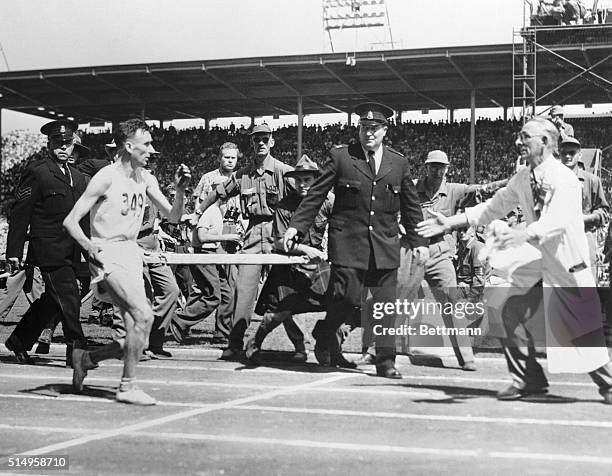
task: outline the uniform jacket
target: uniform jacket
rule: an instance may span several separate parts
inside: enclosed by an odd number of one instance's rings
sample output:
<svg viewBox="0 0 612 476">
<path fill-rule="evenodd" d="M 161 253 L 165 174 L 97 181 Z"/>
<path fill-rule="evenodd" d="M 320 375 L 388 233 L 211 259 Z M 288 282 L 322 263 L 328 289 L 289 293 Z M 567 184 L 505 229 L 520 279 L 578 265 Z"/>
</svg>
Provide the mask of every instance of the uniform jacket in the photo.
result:
<svg viewBox="0 0 612 476">
<path fill-rule="evenodd" d="M 308 232 L 329 191 L 334 188 L 335 202 L 329 222 L 328 254 L 331 264 L 368 270 L 371 251 L 378 269 L 392 269 L 400 266 L 400 245 L 398 215 L 401 211 L 401 221 L 406 231 L 406 241 L 411 247 L 427 246 L 428 241 L 418 236 L 415 231 L 416 224 L 421 221 L 423 216 L 409 171 L 409 164 L 403 155 L 385 146 L 378 174 L 374 177 L 360 143 L 334 148 L 322 168 L 322 172 L 292 217 L 291 224 L 303 236 Z"/>
<path fill-rule="evenodd" d="M 49 267 L 74 264 L 80 261 L 80 248 L 64 230 L 62 225 L 63 221 L 85 189 L 86 185 L 85 176 L 74 167 L 69 166 L 72 177 L 73 186 L 70 185 L 70 178 L 65 176 L 55 161 L 49 156 L 30 165 L 23 173 L 16 195 L 16 201 L 12 208 L 7 244 L 6 257 L 22 258 L 29 226 L 29 244 L 27 261 L 39 267 Z"/>
<path fill-rule="evenodd" d="M 589 226 L 585 226 L 585 231 L 594 231 L 598 228 L 604 226 L 607 222 L 610 210 L 610 207 L 605 196 L 602 183 L 599 177 L 580 168 L 576 167 L 574 171 L 581 184 L 582 190 L 582 209 L 584 214 L 596 214 L 597 220 Z"/>
</svg>

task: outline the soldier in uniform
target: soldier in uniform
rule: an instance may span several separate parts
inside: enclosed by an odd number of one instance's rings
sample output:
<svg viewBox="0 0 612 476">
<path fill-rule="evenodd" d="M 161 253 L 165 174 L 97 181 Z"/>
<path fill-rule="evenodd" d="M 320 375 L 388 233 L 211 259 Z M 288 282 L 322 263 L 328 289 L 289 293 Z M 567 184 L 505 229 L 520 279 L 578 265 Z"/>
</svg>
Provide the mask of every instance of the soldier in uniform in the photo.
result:
<svg viewBox="0 0 612 476">
<path fill-rule="evenodd" d="M 244 236 L 242 253 L 271 253 L 273 249 L 272 224 L 274 211 L 278 202 L 286 196 L 293 187 L 292 180 L 285 178 L 285 174 L 294 168 L 274 158 L 270 152 L 275 143 L 269 125 L 265 123 L 254 127 L 250 135 L 254 154 L 254 160 L 240 169 L 226 182 L 217 186 L 215 190 L 202 199 L 196 212 L 205 210 L 219 199 L 240 195 L 240 204 L 243 217 L 250 220 Z M 239 266 L 235 284 L 236 290 L 234 310 L 228 346 L 222 354 L 222 359 L 233 360 L 240 357 L 244 346 L 243 339 L 255 307 L 258 288 L 263 269 L 262 265 Z"/>
<path fill-rule="evenodd" d="M 455 214 L 461 201 L 470 193 L 497 189 L 506 184 L 509 180 L 504 180 L 484 185 L 451 183 L 446 181 L 446 175 L 450 163 L 447 154 L 440 150 L 430 151 L 425 162 L 427 176 L 416 181 L 416 186 L 419 202 L 422 208 L 424 217 L 428 218 L 438 213 L 448 216 Z M 454 233 L 450 233 L 432 238 L 429 248 L 429 258 L 421 272 L 428 283 L 436 300 L 442 303 L 450 302 L 454 303 L 457 299 L 457 282 L 455 270 L 452 260 L 456 252 L 456 237 Z M 463 370 L 472 371 L 476 370 L 471 343 L 468 336 L 462 335 L 451 335 L 450 339 L 455 354 L 459 364 Z M 463 320 L 455 319 L 452 315 L 443 313 L 442 317 L 445 327 L 450 328 L 457 326 L 465 327 Z M 401 299 L 412 297 L 404 295 L 403 287 L 399 297 Z M 407 271 L 402 265 L 400 269 L 400 277 Z M 410 275 L 417 275 L 417 271 L 410 269 Z"/>
<path fill-rule="evenodd" d="M 560 151 L 560 160 L 568 167 L 574 171 L 582 187 L 582 202 L 583 218 L 589 247 L 590 263 L 591 269 L 597 283 L 597 249 L 598 245 L 597 241 L 597 230 L 605 226 L 609 216 L 610 207 L 605 197 L 603 186 L 600 179 L 595 175 L 586 171 L 577 165 L 582 160 L 581 153 L 581 145 L 579 141 L 573 137 L 567 137 L 561 140 Z"/>
<path fill-rule="evenodd" d="M 48 137 L 48 156 L 29 165 L 22 176 L 16 195 L 16 201 L 12 209 L 7 244 L 6 257 L 13 267 L 21 266 L 28 227 L 30 236 L 26 262 L 40 268 L 45 286 L 45 291 L 39 299 L 34 301 L 6 342 L 7 348 L 13 352 L 20 363 L 33 364 L 32 359 L 27 354 L 47 324 L 57 315 L 61 321 L 67 345 L 67 365 L 69 365 L 72 347 L 84 347 L 86 342 L 79 320 L 80 300 L 75 268 L 80 262 L 81 249 L 62 227 L 63 221 L 87 186 L 84 175 L 67 163 L 74 149 L 73 136 L 79 125 L 71 121 L 59 120 L 45 124 L 40 131 Z"/>
<path fill-rule="evenodd" d="M 365 103 L 356 107 L 355 111 L 360 117 L 358 142 L 352 145 L 335 147 L 323 166 L 321 174 L 295 212 L 284 237 L 284 247 L 287 251 L 302 239 L 311 227 L 330 190 L 335 189 L 335 203 L 329 221 L 329 258 L 332 264 L 328 295 L 328 309 L 325 319 L 318 322 L 312 334 L 316 339 L 315 355 L 320 363 L 326 364 L 335 360 L 341 363 L 345 360 L 337 350 L 336 331 L 345 320 L 354 319 L 354 315 L 366 308 L 363 301 L 366 288 L 371 288 L 375 303 L 396 302 L 397 270 L 400 263 L 399 212 L 407 235 L 407 241 L 414 251 L 415 259 L 420 262 L 428 258 L 427 240 L 420 238 L 415 231 L 416 224 L 422 219 L 422 213 L 410 174 L 410 165 L 403 155 L 382 144 L 388 128 L 388 118 L 394 113 L 389 107 L 375 103 Z M 402 378 L 395 366 L 395 337 L 385 331 L 394 325 L 395 315 L 386 314 L 377 323 L 380 335 L 375 335 L 377 375 L 389 378 Z"/>
</svg>

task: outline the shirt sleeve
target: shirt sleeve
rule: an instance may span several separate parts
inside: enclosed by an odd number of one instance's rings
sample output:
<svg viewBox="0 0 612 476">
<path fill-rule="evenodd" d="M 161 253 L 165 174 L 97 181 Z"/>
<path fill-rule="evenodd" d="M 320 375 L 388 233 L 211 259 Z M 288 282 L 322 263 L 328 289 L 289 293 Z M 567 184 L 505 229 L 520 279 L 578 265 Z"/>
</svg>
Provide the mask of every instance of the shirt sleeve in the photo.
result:
<svg viewBox="0 0 612 476">
<path fill-rule="evenodd" d="M 274 215 L 273 225 L 273 229 L 274 245 L 277 250 L 284 250 L 283 245 L 283 241 L 284 235 L 290 224 L 291 218 L 292 213 L 284 207 L 277 207 L 276 211 Z"/>
<path fill-rule="evenodd" d="M 485 202 L 472 207 L 466 208 L 465 213 L 470 225 L 486 225 L 496 219 L 504 217 L 511 211 L 519 205 L 519 199 L 517 191 L 515 190 L 516 184 L 516 180 L 511 180 L 507 186 L 497 191 L 493 197 Z"/>
<path fill-rule="evenodd" d="M 597 223 L 594 225 L 598 227 L 605 225 L 608 219 L 610 211 L 610 207 L 605 196 L 601 180 L 596 177 L 592 177 L 592 187 L 591 191 L 592 195 L 591 199 L 592 207 L 591 213 L 595 214 L 597 217 Z"/>
<path fill-rule="evenodd" d="M 39 200 L 41 194 L 40 189 L 40 180 L 33 167 L 28 167 L 24 172 L 15 195 L 16 200 L 11 209 L 9 229 L 7 239 L 6 258 L 16 258 L 22 259 L 28 229 L 33 212 L 35 203 Z"/>
</svg>

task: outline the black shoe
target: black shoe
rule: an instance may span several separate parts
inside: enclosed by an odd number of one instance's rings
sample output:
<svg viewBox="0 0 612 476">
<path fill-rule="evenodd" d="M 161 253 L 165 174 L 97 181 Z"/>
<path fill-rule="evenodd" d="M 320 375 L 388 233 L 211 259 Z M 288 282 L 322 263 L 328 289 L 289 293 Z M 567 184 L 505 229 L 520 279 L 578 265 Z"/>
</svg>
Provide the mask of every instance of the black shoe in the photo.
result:
<svg viewBox="0 0 612 476">
<path fill-rule="evenodd" d="M 18 363 L 24 365 L 35 365 L 34 361 L 23 348 L 20 339 L 14 335 L 10 335 L 5 344 L 8 350 L 13 352 Z"/>
<path fill-rule="evenodd" d="M 510 401 L 522 399 L 522 398 L 534 395 L 545 395 L 548 391 L 548 387 L 539 387 L 527 386 L 522 389 L 512 384 L 506 388 L 498 392 L 496 396 L 497 399 L 503 401 Z"/>
<path fill-rule="evenodd" d="M 367 353 L 363 354 L 360 358 L 355 361 L 354 361 L 357 366 L 366 365 L 374 365 L 375 363 L 375 356 L 371 354 L 366 352 Z"/>
<path fill-rule="evenodd" d="M 341 368 L 354 369 L 357 367 L 357 364 L 353 362 L 348 360 L 340 353 L 334 353 L 330 355 L 330 365 Z"/>
<path fill-rule="evenodd" d="M 377 376 L 392 379 L 402 379 L 402 376 L 400 372 L 393 366 L 386 366 L 382 367 L 377 367 L 376 371 L 377 375 Z"/>
<path fill-rule="evenodd" d="M 318 363 L 322 366 L 330 366 L 331 364 L 331 356 L 329 351 L 319 348 L 315 345 L 314 351 L 315 357 Z"/>
<path fill-rule="evenodd" d="M 37 354 L 49 354 L 50 348 L 50 344 L 47 342 L 41 342 L 39 341 L 35 350 L 36 355 Z"/>
<path fill-rule="evenodd" d="M 170 330 L 171 333 L 177 343 L 182 344 L 187 336 L 188 334 L 188 330 L 183 330 L 175 321 L 171 321 L 169 326 Z"/>
<path fill-rule="evenodd" d="M 297 351 L 290 356 L 289 361 L 293 363 L 306 363 L 308 358 L 308 354 L 305 350 L 303 351 Z"/>
<path fill-rule="evenodd" d="M 172 358 L 172 354 L 169 352 L 160 347 L 159 348 L 155 347 L 156 348 L 149 348 L 148 351 L 152 354 L 156 356 L 158 358 Z"/>
<path fill-rule="evenodd" d="M 235 348 L 229 347 L 225 349 L 224 349 L 219 359 L 221 360 L 230 361 L 239 361 L 242 357 L 242 351 L 243 350 Z"/>
</svg>

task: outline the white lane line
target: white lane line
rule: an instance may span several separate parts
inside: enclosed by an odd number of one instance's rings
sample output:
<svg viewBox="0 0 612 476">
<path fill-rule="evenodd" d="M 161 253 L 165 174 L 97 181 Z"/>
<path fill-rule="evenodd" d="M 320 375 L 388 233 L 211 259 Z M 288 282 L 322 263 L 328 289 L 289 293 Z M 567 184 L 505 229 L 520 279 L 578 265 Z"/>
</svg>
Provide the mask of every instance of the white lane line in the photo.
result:
<svg viewBox="0 0 612 476">
<path fill-rule="evenodd" d="M 323 371 L 319 372 L 315 372 L 298 367 L 287 366 L 287 368 L 272 368 L 263 366 L 255 367 L 242 367 L 244 368 L 228 367 L 196 366 L 152 364 L 146 362 L 139 364 L 138 368 L 149 369 L 163 369 L 185 371 L 208 371 L 231 372 L 237 375 L 242 373 L 257 374 L 310 374 L 314 375 L 319 374 L 328 374 L 332 372 L 326 372 L 324 367 L 320 367 Z M 103 363 L 99 367 L 114 367 L 123 368 L 123 363 Z M 312 367 L 316 367 L 313 363 Z"/>
<path fill-rule="evenodd" d="M 181 439 L 228 442 L 233 443 L 262 444 L 288 446 L 293 447 L 342 450 L 365 452 L 399 453 L 436 456 L 444 458 L 453 457 L 483 457 L 513 459 L 520 460 L 525 455 L 529 455 L 529 459 L 551 461 L 574 461 L 583 463 L 612 464 L 612 457 L 604 457 L 584 455 L 575 455 L 547 453 L 531 453 L 488 451 L 481 449 L 434 448 L 422 447 L 412 447 L 388 445 L 364 444 L 303 440 L 277 439 L 271 438 L 199 434 L 179 433 L 157 433 L 135 432 L 134 436 L 157 438 Z"/>
<path fill-rule="evenodd" d="M 397 453 L 436 456 L 443 458 L 454 457 L 486 457 L 496 459 L 514 459 L 520 461 L 525 459 L 552 462 L 568 462 L 612 465 L 612 457 L 603 457 L 592 455 L 577 455 L 550 453 L 532 453 L 505 451 L 489 451 L 481 449 L 436 448 L 365 444 L 303 440 L 280 439 L 229 435 L 222 435 L 162 432 L 123 431 L 119 434 L 126 436 L 135 436 L 156 439 L 160 438 L 169 439 L 239 443 L 310 448 L 367 452 Z M 43 433 L 84 434 L 90 433 L 95 430 L 69 428 L 14 425 L 0 424 L 0 429 L 23 431 L 37 431 Z M 32 454 L 31 452 L 17 454 L 22 455 Z"/>
<path fill-rule="evenodd" d="M 574 463 L 594 463 L 612 465 L 612 457 L 603 457 L 583 455 L 554 454 L 546 453 L 507 452 L 489 452 L 487 455 L 493 458 L 514 459 L 523 460 L 525 459 L 551 461 L 557 462 L 562 461 Z"/>
<path fill-rule="evenodd" d="M 506 378 L 495 379 L 491 378 L 459 377 L 448 375 L 433 376 L 431 375 L 404 375 L 402 380 L 424 380 L 449 382 L 447 381 L 459 382 L 480 383 L 509 384 L 510 380 Z M 10 374 L 6 373 L 0 374 L 0 378 L 29 379 L 27 378 L 40 379 L 59 378 L 55 372 L 46 375 L 22 373 L 16 374 Z M 206 382 L 193 382 L 178 380 L 146 380 L 138 379 L 139 382 L 146 382 L 159 384 L 196 385 L 218 385 Z M 596 389 L 595 384 L 591 382 L 579 382 L 549 381 L 550 386 L 559 386 L 580 387 Z M 373 377 L 374 374 L 356 372 L 336 371 L 332 372 L 321 373 L 303 372 L 303 374 L 315 375 L 345 375 L 349 374 L 355 377 Z M 362 389 L 328 388 L 319 388 L 315 391 L 333 392 L 338 391 L 359 391 Z M 237 386 L 244 385 L 244 388 L 270 388 L 270 386 L 257 386 L 249 384 L 224 384 L 230 386 Z M 101 377 L 88 377 L 86 382 L 93 381 L 97 378 L 106 381 L 113 380 L 110 376 L 108 379 Z M 376 381 L 380 383 L 387 383 L 389 381 L 377 378 Z M 394 381 L 399 386 L 403 385 L 401 381 Z M 283 372 L 284 375 L 290 375 L 294 372 Z M 373 393 L 379 393 L 379 391 L 372 390 Z M 235 371 L 237 375 L 239 371 Z"/>
<path fill-rule="evenodd" d="M 207 413 L 218 410 L 225 410 L 236 406 L 304 390 L 319 385 L 323 385 L 331 383 L 344 379 L 352 377 L 352 374 L 344 374 L 330 377 L 303 384 L 296 385 L 270 391 L 264 393 L 210 405 L 200 408 L 188 410 L 178 413 L 130 425 L 127 425 L 116 429 L 105 431 L 34 449 L 21 453 L 23 455 L 34 455 L 45 454 L 84 444 L 93 441 L 111 438 L 144 429 L 153 427 Z M 7 463 L 7 458 L 0 458 L 0 464 Z"/>
<path fill-rule="evenodd" d="M 419 414 L 386 412 L 372 412 L 345 410 L 289 407 L 254 405 L 243 405 L 233 408 L 240 410 L 263 411 L 269 412 L 307 414 L 359 417 L 416 420 L 456 422 L 479 423 L 521 424 L 551 426 L 563 426 L 612 429 L 612 422 L 608 421 L 600 421 L 578 420 L 519 418 L 497 417 L 468 416 L 452 415 Z"/>
<path fill-rule="evenodd" d="M 24 399 L 39 400 L 52 400 L 60 402 L 95 403 L 93 404 L 106 403 L 116 404 L 116 400 L 109 398 L 91 397 L 71 395 L 69 394 L 45 395 L 31 395 L 9 394 L 0 394 L 0 398 Z M 198 408 L 207 407 L 211 404 L 209 403 L 185 402 L 174 402 L 160 401 L 158 400 L 157 406 Z"/>
<path fill-rule="evenodd" d="M 23 399 L 64 401 L 88 403 L 114 403 L 113 399 L 98 397 L 77 396 L 76 394 L 66 393 L 57 393 L 52 395 L 44 394 L 25 394 L 21 393 L 11 394 L 0 393 L 0 398 Z M 449 396 L 440 391 L 424 392 L 406 390 L 394 391 L 371 391 L 367 390 L 361 391 L 357 390 L 357 393 L 381 395 L 393 395 L 411 399 L 449 400 Z M 164 406 L 185 407 L 198 407 L 210 405 L 206 403 L 186 402 L 180 402 L 158 401 L 158 405 Z M 266 386 L 267 389 L 276 388 L 287 388 L 282 386 Z M 303 390 L 306 392 L 319 391 L 319 389 L 314 388 Z M 342 393 L 346 391 L 342 388 L 338 388 Z M 140 383 L 144 380 L 138 380 Z"/>
<path fill-rule="evenodd" d="M 194 386 L 203 387 L 239 388 L 257 390 L 264 390 L 290 388 L 290 386 L 253 384 L 204 382 L 183 380 L 163 380 L 147 379 L 137 378 L 138 382 L 154 385 Z M 55 383 L 72 383 L 71 377 L 64 375 L 33 375 L 29 374 L 9 375 L 0 374 L 0 378 L 10 378 L 28 380 L 48 380 L 53 379 Z M 111 382 L 117 385 L 119 378 L 110 376 L 108 377 L 87 377 L 86 383 L 100 383 Z M 354 375 L 352 374 L 342 373 L 341 375 Z"/>
<path fill-rule="evenodd" d="M 95 430 L 87 429 L 72 428 L 62 427 L 56 427 L 32 426 L 22 425 L 0 424 L 0 430 L 4 429 L 8 430 L 23 431 L 29 432 L 34 431 L 42 433 L 61 433 L 84 434 L 90 433 Z"/>
<path fill-rule="evenodd" d="M 292 407 L 253 405 L 239 405 L 232 408 L 237 410 L 258 411 L 281 413 L 307 414 L 374 418 L 455 422 L 478 423 L 514 424 L 529 425 L 576 427 L 608 429 L 612 429 L 612 422 L 606 421 L 522 418 L 449 415 L 439 415 L 422 413 L 418 414 L 398 412 L 373 412 L 333 409 L 327 409 Z M 23 395 L 0 394 L 0 398 L 47 400 L 86 403 L 116 403 L 113 399 L 77 396 Z M 203 408 L 209 407 L 211 403 L 159 401 L 158 406 L 174 407 Z M 11 425 L 0 425 L 0 429 Z M 35 427 L 23 427 L 27 428 L 37 428 Z"/>
</svg>

